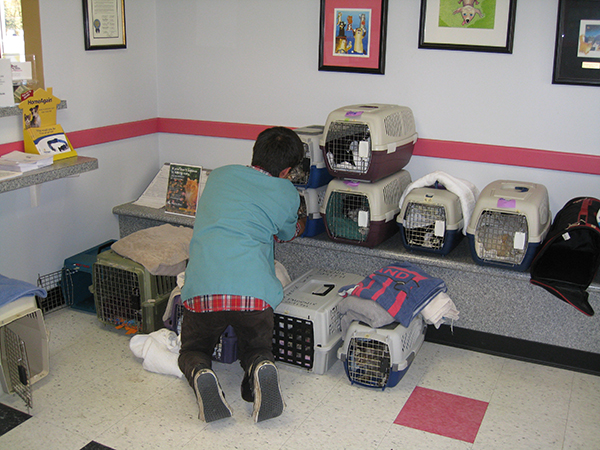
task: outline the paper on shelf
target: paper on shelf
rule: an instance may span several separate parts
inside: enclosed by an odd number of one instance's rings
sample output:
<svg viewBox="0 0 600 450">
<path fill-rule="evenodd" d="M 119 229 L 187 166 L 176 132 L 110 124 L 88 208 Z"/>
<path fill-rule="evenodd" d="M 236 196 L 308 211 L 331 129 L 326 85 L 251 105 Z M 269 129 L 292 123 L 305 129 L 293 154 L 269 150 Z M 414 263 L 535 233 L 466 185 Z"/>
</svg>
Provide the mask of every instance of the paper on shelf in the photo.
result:
<svg viewBox="0 0 600 450">
<path fill-rule="evenodd" d="M 132 203 L 136 205 L 149 207 L 159 209 L 165 206 L 168 180 L 169 176 L 169 171 L 170 165 L 166 162 L 158 173 L 137 201 Z"/>
</svg>

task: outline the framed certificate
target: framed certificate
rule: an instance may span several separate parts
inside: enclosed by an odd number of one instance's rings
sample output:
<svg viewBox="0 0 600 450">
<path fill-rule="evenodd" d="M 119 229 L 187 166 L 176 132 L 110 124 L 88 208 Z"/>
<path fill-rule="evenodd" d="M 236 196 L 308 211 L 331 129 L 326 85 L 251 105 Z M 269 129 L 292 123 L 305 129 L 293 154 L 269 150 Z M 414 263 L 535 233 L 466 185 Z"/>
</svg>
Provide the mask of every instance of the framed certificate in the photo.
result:
<svg viewBox="0 0 600 450">
<path fill-rule="evenodd" d="M 125 15 L 124 0 L 83 0 L 85 50 L 115 49 L 122 48 L 126 48 L 126 38 Z"/>
</svg>

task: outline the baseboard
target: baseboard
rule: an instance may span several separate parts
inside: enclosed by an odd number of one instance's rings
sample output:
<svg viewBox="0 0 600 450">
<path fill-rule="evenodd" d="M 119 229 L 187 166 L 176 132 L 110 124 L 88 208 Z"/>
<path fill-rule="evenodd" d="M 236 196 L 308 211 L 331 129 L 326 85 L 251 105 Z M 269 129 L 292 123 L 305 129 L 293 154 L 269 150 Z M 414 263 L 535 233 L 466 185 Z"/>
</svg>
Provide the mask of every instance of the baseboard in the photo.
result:
<svg viewBox="0 0 600 450">
<path fill-rule="evenodd" d="M 483 332 L 456 327 L 452 328 L 448 325 L 443 325 L 438 329 L 429 325 L 426 336 L 426 341 L 495 355 L 520 360 L 562 368 L 595 375 L 600 375 L 600 354 L 577 350 Z"/>
</svg>

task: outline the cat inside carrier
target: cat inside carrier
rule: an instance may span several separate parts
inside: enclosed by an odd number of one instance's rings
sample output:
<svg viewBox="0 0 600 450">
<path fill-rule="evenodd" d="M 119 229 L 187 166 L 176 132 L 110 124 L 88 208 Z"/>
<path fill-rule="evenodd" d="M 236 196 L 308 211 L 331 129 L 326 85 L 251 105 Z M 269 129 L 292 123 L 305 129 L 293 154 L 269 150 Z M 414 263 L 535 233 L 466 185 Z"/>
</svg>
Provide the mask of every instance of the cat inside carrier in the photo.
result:
<svg viewBox="0 0 600 450">
<path fill-rule="evenodd" d="M 305 189 L 310 188 L 317 188 L 326 184 L 330 181 L 332 177 L 329 173 L 323 158 L 323 154 L 320 148 L 320 142 L 323 131 L 323 126 L 313 125 L 300 128 L 294 130 L 301 140 L 304 147 L 304 157 L 301 163 L 291 170 L 288 177 L 296 187 Z"/>
<path fill-rule="evenodd" d="M 343 345 L 338 352 L 339 359 L 343 362 L 346 373 L 351 383 L 371 388 L 379 388 L 383 390 L 387 387 L 396 386 L 409 369 L 424 341 L 427 326 L 419 313 L 406 328 L 397 321 L 377 329 L 358 321 L 352 322 L 346 333 Z"/>
<path fill-rule="evenodd" d="M 407 165 L 412 155 L 414 145 L 417 139 L 414 118 L 409 107 L 384 104 L 366 104 L 342 107 L 329 114 L 320 143 L 329 174 L 337 178 L 341 178 L 376 181 L 400 170 Z"/>
<path fill-rule="evenodd" d="M 481 193 L 476 203 L 467 231 L 471 254 L 475 262 L 482 265 L 492 265 L 514 270 L 523 271 L 528 269 L 551 224 L 548 193 L 544 185 L 527 182 L 498 180 L 487 185 Z"/>
<path fill-rule="evenodd" d="M 142 265 L 130 259 L 121 256 L 112 250 L 107 250 L 97 255 L 97 259 L 93 266 L 93 291 L 98 319 L 105 324 L 126 325 L 132 329 L 147 334 L 163 327 L 162 318 L 171 292 L 176 285 L 176 276 L 153 275 Z"/>
<path fill-rule="evenodd" d="M 328 236 L 333 240 L 372 248 L 389 238 L 399 230 L 395 220 L 400 209 L 399 202 L 404 191 L 411 181 L 410 174 L 404 169 L 387 177 L 372 183 L 348 180 L 334 179 L 328 184 L 323 204 L 321 210 Z"/>
<path fill-rule="evenodd" d="M 440 189 L 432 187 L 424 187 L 411 190 L 405 197 L 397 221 L 401 233 L 403 245 L 407 250 L 415 250 L 446 255 L 461 241 L 463 236 L 462 232 L 464 222 L 459 197 L 455 194 L 445 189 Z"/>
</svg>

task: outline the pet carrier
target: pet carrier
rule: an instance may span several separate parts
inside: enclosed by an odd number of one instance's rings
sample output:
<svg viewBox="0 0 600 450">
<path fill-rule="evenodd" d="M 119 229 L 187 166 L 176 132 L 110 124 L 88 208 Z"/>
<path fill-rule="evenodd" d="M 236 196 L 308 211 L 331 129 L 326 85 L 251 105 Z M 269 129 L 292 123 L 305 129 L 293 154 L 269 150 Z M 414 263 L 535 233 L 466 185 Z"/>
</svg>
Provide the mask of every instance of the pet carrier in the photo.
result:
<svg viewBox="0 0 600 450">
<path fill-rule="evenodd" d="M 570 304 L 583 313 L 589 316 L 594 315 L 594 311 L 588 300 L 589 295 L 587 289 L 594 279 L 600 266 L 600 200 L 592 197 L 577 197 L 568 201 L 556 215 L 549 231 L 531 265 L 531 283 L 541 287 L 560 299 Z"/>
<path fill-rule="evenodd" d="M 304 149 L 304 157 L 301 164 L 293 168 L 289 175 L 290 179 L 295 186 L 301 188 L 317 188 L 326 184 L 330 181 L 332 177 L 329 173 L 323 158 L 323 154 L 320 148 L 320 142 L 323 131 L 323 126 L 311 126 L 300 128 L 294 130 L 303 143 Z"/>
<path fill-rule="evenodd" d="M 70 275 L 72 287 L 72 298 L 70 302 L 71 308 L 87 312 L 96 312 L 95 308 L 94 297 L 90 289 L 92 285 L 92 268 L 98 254 L 109 249 L 112 244 L 116 240 L 110 240 L 91 248 L 85 251 L 65 259 L 64 263 L 63 280 L 63 286 L 68 282 L 67 276 Z"/>
<path fill-rule="evenodd" d="M 411 157 L 417 137 L 412 111 L 408 107 L 382 104 L 367 104 L 346 106 L 333 111 L 329 114 L 320 144 L 329 173 L 334 177 L 372 181 L 376 181 L 400 170 L 407 165 Z"/>
<path fill-rule="evenodd" d="M 399 201 L 405 189 L 411 181 L 410 175 L 405 169 L 394 174 L 373 183 L 336 179 L 329 183 L 321 210 L 328 236 L 335 241 L 359 245 L 372 248 L 390 237 L 399 230 L 395 219 L 400 210 Z"/>
<path fill-rule="evenodd" d="M 547 189 L 543 185 L 526 182 L 498 180 L 487 185 L 481 193 L 474 208 L 467 230 L 467 235 L 472 256 L 475 262 L 482 265 L 493 265 L 515 270 L 523 271 L 527 270 L 538 248 L 549 230 L 551 219 Z"/>
<path fill-rule="evenodd" d="M 356 383 L 362 386 L 383 389 L 396 386 L 409 369 L 424 340 L 427 327 L 421 315 L 417 315 L 411 322 L 407 328 L 396 322 L 379 328 L 373 328 L 360 322 L 356 321 L 351 324 L 346 334 L 343 345 L 338 352 L 339 359 L 343 362 L 346 373 L 352 384 Z"/>
<path fill-rule="evenodd" d="M 341 344 L 341 315 L 337 307 L 342 298 L 337 291 L 343 286 L 359 282 L 364 277 L 332 270 L 313 269 L 294 281 L 285 288 L 283 301 L 275 310 L 275 323 L 273 335 L 273 353 L 276 360 L 306 369 L 317 374 L 324 374 L 336 361 L 336 353 Z"/>
<path fill-rule="evenodd" d="M 301 217 L 303 216 L 307 218 L 305 230 L 301 237 L 313 237 L 325 231 L 325 226 L 320 211 L 325 196 L 327 185 L 316 188 L 302 189 L 298 188 L 301 204 L 298 215 Z"/>
<path fill-rule="evenodd" d="M 213 352 L 212 359 L 218 362 L 230 364 L 237 360 L 237 338 L 232 326 L 228 326 L 221 336 Z M 170 313 L 167 318 L 163 315 L 165 327 L 173 331 L 178 335 L 180 334 L 184 307 L 182 303 L 179 289 L 176 288 L 175 295 L 171 295 L 167 309 Z"/>
<path fill-rule="evenodd" d="M 42 312 L 37 306 L 35 296 L 26 296 L 0 307 L 0 383 L 4 392 L 10 393 L 14 392 L 23 399 L 28 408 L 32 407 L 32 400 L 31 385 L 43 378 L 49 373 L 48 335 L 45 326 Z"/>
<path fill-rule="evenodd" d="M 462 231 L 464 222 L 459 197 L 455 194 L 445 189 L 425 187 L 414 189 L 406 195 L 397 219 L 404 247 L 409 250 L 418 250 L 446 255 L 461 241 L 463 236 Z"/>
<path fill-rule="evenodd" d="M 105 324 L 122 325 L 127 325 L 143 333 L 149 333 L 162 327 L 162 317 L 168 302 L 170 293 L 176 285 L 176 277 L 153 275 L 142 265 L 119 255 L 112 250 L 108 250 L 99 254 L 96 261 L 93 265 L 93 291 L 98 319 Z"/>
</svg>

